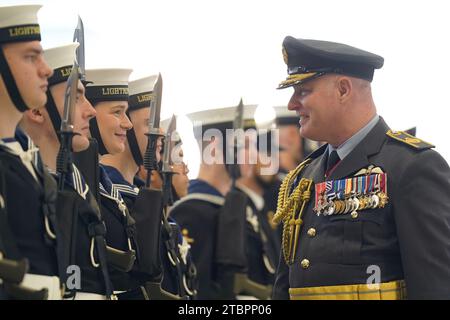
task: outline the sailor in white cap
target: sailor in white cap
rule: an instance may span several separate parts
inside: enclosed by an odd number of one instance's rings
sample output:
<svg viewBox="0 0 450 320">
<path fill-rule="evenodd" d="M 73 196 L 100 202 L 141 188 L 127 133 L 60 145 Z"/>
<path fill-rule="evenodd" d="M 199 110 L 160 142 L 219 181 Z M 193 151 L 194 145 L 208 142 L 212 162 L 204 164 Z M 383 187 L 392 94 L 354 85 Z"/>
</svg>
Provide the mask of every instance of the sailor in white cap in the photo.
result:
<svg viewBox="0 0 450 320">
<path fill-rule="evenodd" d="M 34 147 L 30 139 L 20 131 L 15 131 L 24 111 L 30 108 L 39 108 L 45 106 L 48 80 L 52 73 L 43 56 L 43 52 L 40 42 L 40 30 L 37 18 L 37 13 L 41 6 L 35 5 L 0 7 L 0 156 L 0 161 L 6 188 L 3 193 L 6 210 L 7 220 L 2 220 L 2 239 L 5 244 L 0 257 L 16 260 L 27 259 L 29 263 L 28 273 L 9 284 L 3 276 L 4 287 L 11 299 L 61 299 L 59 277 L 61 270 L 58 265 L 61 256 L 57 254 L 55 212 L 51 210 L 54 200 L 54 190 L 56 186 L 52 178 L 42 164 L 36 161 L 39 157 L 38 149 Z"/>
<path fill-rule="evenodd" d="M 86 80 L 89 82 L 86 87 L 86 96 L 96 109 L 97 117 L 90 120 L 90 130 L 93 138 L 97 140 L 102 161 L 110 156 L 124 152 L 127 138 L 127 131 L 132 128 L 132 124 L 126 114 L 128 107 L 129 92 L 128 85 L 128 79 L 132 69 L 95 69 L 86 71 Z M 103 165 L 100 164 L 100 201 L 102 217 L 105 221 L 107 232 L 106 237 L 107 245 L 123 255 L 127 264 L 123 265 L 110 265 L 110 272 L 115 292 L 118 294 L 136 290 L 139 291 L 140 281 L 132 276 L 130 272 L 133 267 L 136 256 L 136 239 L 135 222 L 131 217 L 128 209 L 118 189 L 114 186 Z"/>
<path fill-rule="evenodd" d="M 129 85 L 130 94 L 127 114 L 133 124 L 133 128 L 127 132 L 128 139 L 125 152 L 120 154 L 108 155 L 102 158 L 102 162 L 113 183 L 114 187 L 118 189 L 132 212 L 133 217 L 137 217 L 142 214 L 140 210 L 145 211 L 146 214 L 156 218 L 153 224 L 159 225 L 160 221 L 162 194 L 161 190 L 146 190 L 146 188 L 138 189 L 145 186 L 145 182 L 134 176 L 143 162 L 148 143 L 149 123 L 151 106 L 158 93 L 154 89 L 159 76 L 155 75 L 132 81 Z M 152 240 L 155 235 L 160 233 L 156 230 L 151 235 L 152 225 L 139 224 L 140 219 L 136 218 L 139 237 L 144 237 L 146 242 L 158 241 L 162 244 L 155 252 L 141 250 L 141 260 L 154 261 L 161 249 L 161 260 L 164 273 L 161 293 L 170 299 L 171 295 L 183 296 L 190 292 L 192 297 L 196 292 L 188 287 L 186 277 L 183 284 L 183 277 L 178 275 L 184 275 L 185 269 L 180 263 L 172 265 L 169 261 L 168 255 L 175 253 L 169 253 L 162 236 L 157 240 Z M 174 242 L 179 243 L 182 238 L 179 229 L 177 233 L 173 232 Z M 176 257 L 171 257 L 172 261 L 181 260 L 181 256 L 175 251 Z M 160 161 L 160 146 L 156 153 L 156 161 Z M 153 171 L 155 181 L 159 172 Z M 168 224 L 175 225 L 171 219 Z M 140 247 L 146 247 L 144 242 Z M 150 296 L 154 293 L 149 292 Z M 158 139 L 159 144 L 161 139 Z"/>
</svg>

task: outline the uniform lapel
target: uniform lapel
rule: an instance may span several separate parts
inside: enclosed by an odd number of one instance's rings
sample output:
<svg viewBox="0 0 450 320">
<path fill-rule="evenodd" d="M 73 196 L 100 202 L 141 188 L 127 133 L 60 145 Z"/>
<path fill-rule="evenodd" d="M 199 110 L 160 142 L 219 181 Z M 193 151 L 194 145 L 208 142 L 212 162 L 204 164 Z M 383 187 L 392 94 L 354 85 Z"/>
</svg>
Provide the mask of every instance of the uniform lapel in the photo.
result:
<svg viewBox="0 0 450 320">
<path fill-rule="evenodd" d="M 318 160 L 315 165 L 311 165 L 312 172 L 311 173 L 311 177 L 315 184 L 316 183 L 324 181 L 325 171 L 325 165 L 327 160 L 327 156 L 328 148 L 325 148 L 323 153 Z"/>
</svg>

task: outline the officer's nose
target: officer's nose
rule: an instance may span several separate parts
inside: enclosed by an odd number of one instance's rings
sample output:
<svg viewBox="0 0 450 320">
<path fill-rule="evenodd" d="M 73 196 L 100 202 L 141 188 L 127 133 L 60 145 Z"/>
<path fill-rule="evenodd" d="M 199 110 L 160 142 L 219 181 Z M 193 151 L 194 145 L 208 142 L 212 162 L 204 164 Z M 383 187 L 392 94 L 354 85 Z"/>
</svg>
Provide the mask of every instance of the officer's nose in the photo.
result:
<svg viewBox="0 0 450 320">
<path fill-rule="evenodd" d="M 295 111 L 299 110 L 299 109 L 302 105 L 298 98 L 297 97 L 296 93 L 294 92 L 292 95 L 288 104 L 288 110 Z"/>
</svg>

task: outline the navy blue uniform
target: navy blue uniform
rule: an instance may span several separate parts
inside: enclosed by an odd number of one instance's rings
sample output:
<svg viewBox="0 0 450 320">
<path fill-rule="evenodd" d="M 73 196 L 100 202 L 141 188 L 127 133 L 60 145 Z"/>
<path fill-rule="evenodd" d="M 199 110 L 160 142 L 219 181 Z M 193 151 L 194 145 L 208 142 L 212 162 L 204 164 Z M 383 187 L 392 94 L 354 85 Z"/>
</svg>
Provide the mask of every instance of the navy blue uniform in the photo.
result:
<svg viewBox="0 0 450 320">
<path fill-rule="evenodd" d="M 104 166 L 100 164 L 100 205 L 102 217 L 105 222 L 107 231 L 106 236 L 107 246 L 120 250 L 125 253 L 136 250 L 135 235 L 135 224 L 121 195 L 121 192 L 115 187 L 108 174 Z M 124 272 L 111 265 L 110 266 L 111 281 L 112 280 L 115 291 L 124 291 L 135 290 L 139 288 L 139 282 L 128 272 Z"/>
<path fill-rule="evenodd" d="M 137 178 L 135 178 L 135 185 L 132 185 L 127 182 L 116 168 L 109 166 L 104 166 L 104 168 L 108 174 L 112 182 L 112 189 L 118 191 L 124 200 L 132 215 L 133 215 L 134 204 L 139 194 L 139 186 L 144 187 L 144 182 Z M 176 295 L 180 294 L 179 284 L 184 280 L 182 278 L 180 281 L 176 266 L 172 262 L 166 247 L 164 241 L 160 241 L 160 252 L 163 265 L 163 278 L 161 286 L 166 291 Z M 176 222 L 172 219 L 168 217 L 169 223 L 176 233 L 176 245 L 183 245 L 183 239 Z M 190 256 L 187 252 L 184 256 L 185 260 L 190 260 Z M 184 291 L 193 292 L 195 288 L 188 288 Z"/>
<path fill-rule="evenodd" d="M 14 137 L 3 141 L 0 147 L 0 161 L 2 162 L 4 179 L 7 187 L 4 196 L 9 225 L 19 252 L 6 252 L 6 257 L 12 259 L 20 259 L 25 256 L 29 261 L 30 265 L 29 273 L 52 276 L 59 276 L 56 248 L 56 242 L 45 226 L 46 219 L 50 227 L 50 232 L 56 227 L 50 223 L 50 217 L 44 214 L 44 210 L 53 208 L 53 212 L 48 212 L 49 215 L 55 214 L 54 210 L 56 190 L 56 184 L 50 179 L 45 180 L 50 183 L 49 188 L 53 188 L 53 199 L 48 199 L 44 187 L 44 175 L 49 176 L 48 172 L 42 165 L 32 161 L 37 180 L 24 165 L 20 157 L 11 151 L 8 145 L 18 142 Z M 16 136 L 21 144 L 22 150 L 28 150 L 28 143 L 32 142 L 22 132 L 18 131 Z M 29 155 L 34 158 L 39 156 L 36 152 Z"/>
</svg>

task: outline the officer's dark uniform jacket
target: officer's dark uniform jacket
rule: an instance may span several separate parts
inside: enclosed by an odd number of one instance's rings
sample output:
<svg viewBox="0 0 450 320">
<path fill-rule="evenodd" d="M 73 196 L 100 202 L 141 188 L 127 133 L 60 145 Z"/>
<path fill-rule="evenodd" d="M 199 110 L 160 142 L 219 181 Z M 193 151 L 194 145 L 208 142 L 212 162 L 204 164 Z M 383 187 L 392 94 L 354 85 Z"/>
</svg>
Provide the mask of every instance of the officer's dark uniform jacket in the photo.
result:
<svg viewBox="0 0 450 320">
<path fill-rule="evenodd" d="M 362 210 L 354 214 L 317 215 L 313 210 L 314 204 L 314 186 L 325 180 L 326 145 L 322 147 L 308 157 L 310 162 L 297 178 L 297 183 L 301 177 L 313 180 L 312 196 L 304 211 L 302 218 L 303 222 L 299 236 L 293 264 L 287 265 L 281 253 L 273 297 L 279 299 L 326 298 L 325 291 L 319 287 L 330 286 L 338 286 L 340 292 L 353 293 L 353 298 L 365 298 L 365 292 L 372 291 L 365 286 L 358 288 L 349 285 L 366 284 L 374 271 L 373 266 L 379 267 L 379 282 L 386 283 L 404 280 L 406 284 L 406 296 L 411 299 L 448 299 L 450 295 L 450 233 L 448 221 L 450 221 L 450 169 L 445 160 L 427 144 L 417 140 L 405 138 L 401 141 L 386 134 L 390 130 L 382 118 L 368 134 L 337 166 L 327 179 L 331 181 L 352 177 L 359 171 L 372 165 L 379 168 L 387 174 L 387 188 L 388 202 L 384 208 Z M 374 289 L 379 299 L 391 291 L 397 293 L 390 298 L 404 298 L 402 284 L 396 283 L 385 291 L 382 285 L 379 291 Z M 335 289 L 330 291 L 333 298 L 341 298 Z"/>
<path fill-rule="evenodd" d="M 42 165 L 42 161 L 37 161 L 40 157 L 31 140 L 22 131 L 17 130 L 15 138 L 3 139 L 0 144 L 0 158 L 6 190 L 3 196 L 7 216 L 8 224 L 14 243 L 4 243 L 5 249 L 4 256 L 9 259 L 16 260 L 27 258 L 29 262 L 29 273 L 48 276 L 59 276 L 64 269 L 62 265 L 57 264 L 63 261 L 58 259 L 60 250 L 56 241 L 57 228 L 55 207 L 56 199 L 56 185 L 48 172 Z M 22 161 L 20 156 L 13 150 L 12 143 L 15 147 L 23 150 L 22 157 L 26 157 L 25 161 L 30 161 L 37 178 L 34 178 Z"/>
<path fill-rule="evenodd" d="M 100 203 L 101 213 L 106 225 L 107 232 L 106 237 L 107 245 L 112 248 L 122 251 L 124 253 L 136 253 L 135 230 L 134 220 L 130 215 L 127 207 L 123 199 L 119 190 L 115 188 L 106 171 L 103 165 L 100 165 Z M 110 264 L 110 269 L 111 279 L 115 291 L 139 290 L 139 282 L 132 277 L 128 270 L 120 269 L 121 268 Z"/>
<path fill-rule="evenodd" d="M 237 184 L 237 189 L 247 196 L 246 229 L 246 253 L 248 265 L 247 275 L 249 280 L 263 286 L 259 292 L 258 297 L 262 299 L 266 298 L 270 298 L 273 284 L 276 265 L 276 261 L 274 257 L 273 248 L 270 248 L 271 243 L 272 231 L 267 219 L 266 213 L 264 210 L 264 201 L 261 196 L 260 203 L 256 203 L 255 195 L 251 195 L 247 189 Z M 252 295 L 252 292 L 244 292 L 241 294 L 248 295 Z M 262 293 L 267 293 L 266 297 Z"/>
</svg>

